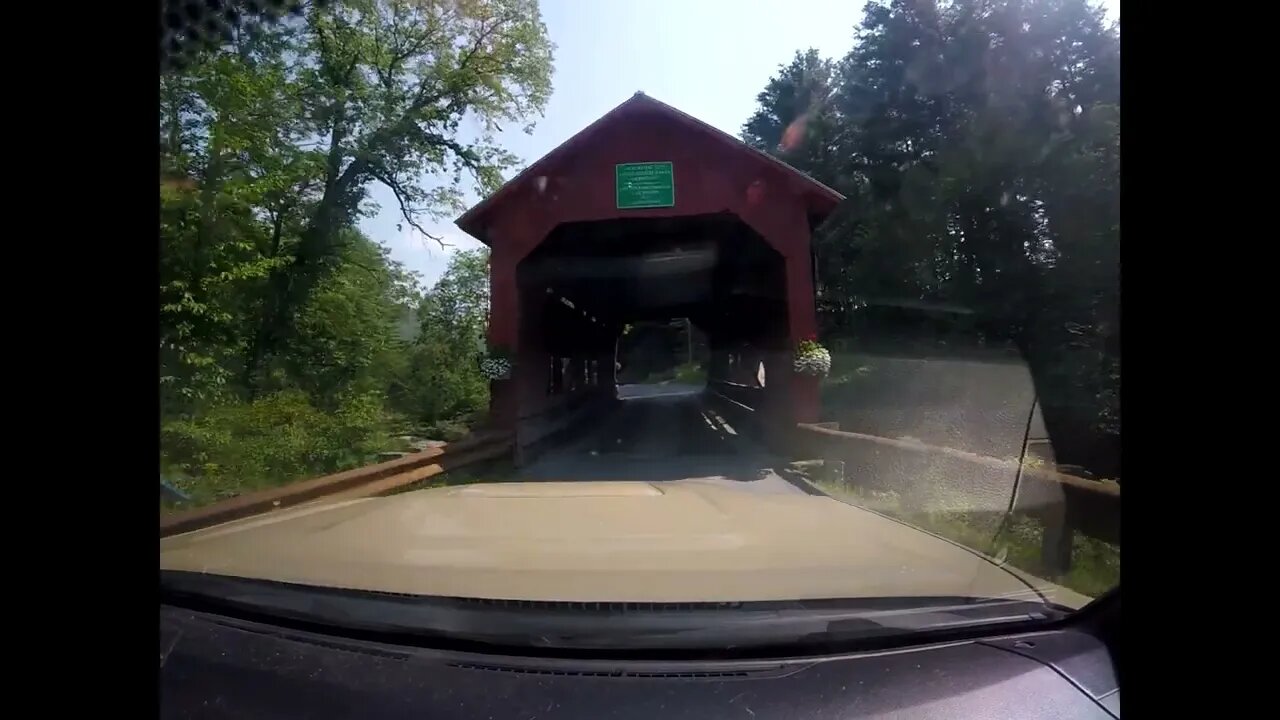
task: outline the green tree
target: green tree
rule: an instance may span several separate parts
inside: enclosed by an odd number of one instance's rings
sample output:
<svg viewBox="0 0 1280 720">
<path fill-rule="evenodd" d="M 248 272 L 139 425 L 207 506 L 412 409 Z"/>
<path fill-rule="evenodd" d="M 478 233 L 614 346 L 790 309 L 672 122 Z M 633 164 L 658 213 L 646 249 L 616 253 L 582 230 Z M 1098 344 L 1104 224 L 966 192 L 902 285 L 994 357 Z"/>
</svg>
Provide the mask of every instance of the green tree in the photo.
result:
<svg viewBox="0 0 1280 720">
<path fill-rule="evenodd" d="M 827 332 L 857 333 L 861 305 L 885 297 L 965 305 L 979 312 L 987 332 L 1016 339 L 1030 362 L 1057 445 L 1069 454 L 1119 457 L 1110 444 L 1118 437 L 1119 326 L 1119 31 L 1105 23 L 1100 8 L 1085 0 L 884 0 L 868 3 L 851 51 L 833 66 L 812 52 L 799 54 L 772 79 L 758 98 L 761 106 L 744 128 L 744 138 L 844 192 L 849 198 L 815 238 L 820 319 Z M 822 108 L 822 122 L 807 123 L 801 142 L 780 142 L 778 129 L 789 127 L 815 104 Z"/>
<path fill-rule="evenodd" d="M 313 6 L 306 12 L 298 46 L 299 80 L 312 136 L 324 156 L 321 190 L 287 267 L 273 271 L 263 316 L 250 353 L 251 374 L 290 337 L 295 311 L 331 269 L 342 243 L 337 231 L 371 209 L 366 202 L 366 189 L 375 182 L 387 186 L 396 198 L 404 222 L 430 237 L 420 224 L 421 217 L 459 210 L 464 173 L 470 176 L 478 193 L 487 194 L 501 185 L 502 175 L 516 160 L 493 141 L 503 123 L 522 122 L 542 111 L 550 92 L 552 49 L 535 0 L 440 1 L 416 0 L 349 0 Z M 468 142 L 458 133 L 464 116 L 475 123 L 476 135 Z"/>
<path fill-rule="evenodd" d="M 295 387 L 305 390 L 322 408 L 335 408 L 347 395 L 385 391 L 396 366 L 395 358 L 408 352 L 407 343 L 398 336 L 397 324 L 407 309 L 417 301 L 416 280 L 398 262 L 391 260 L 387 249 L 374 243 L 353 228 L 340 231 L 344 235 L 341 265 L 319 284 L 295 319 L 297 331 L 291 338 L 278 369 L 279 380 L 276 388 Z"/>
<path fill-rule="evenodd" d="M 353 222 L 376 209 L 366 199 L 370 185 L 381 182 L 392 189 L 404 222 L 419 228 L 422 216 L 457 211 L 465 176 L 484 194 L 494 189 L 514 159 L 494 142 L 503 124 L 523 121 L 540 112 L 550 91 L 551 49 L 535 0 L 414 1 L 406 0 L 348 0 L 344 2 L 305 3 L 300 14 L 269 24 L 237 24 L 223 44 L 201 50 L 180 68 L 170 67 L 161 77 L 161 376 L 170 409 L 224 397 L 232 385 L 254 394 L 262 387 L 280 385 L 270 374 L 293 361 L 284 355 L 307 342 L 295 337 L 311 297 L 349 262 Z"/>
<path fill-rule="evenodd" d="M 488 380 L 479 372 L 479 360 L 485 346 L 489 291 L 487 249 L 455 252 L 440 280 L 424 296 L 417 310 L 421 328 L 393 394 L 395 405 L 424 422 L 453 421 L 478 416 L 488 408 Z"/>
<path fill-rule="evenodd" d="M 298 13 L 271 22 L 246 12 L 218 42 L 190 45 L 182 62 L 165 64 L 160 77 L 160 367 L 163 466 L 227 492 L 365 462 L 386 444 L 398 415 L 426 421 L 472 416 L 487 403 L 487 386 L 474 366 L 456 363 L 460 346 L 470 348 L 483 332 L 487 285 L 483 259 L 469 253 L 424 302 L 414 277 L 390 258 L 385 248 L 356 230 L 357 220 L 377 210 L 368 195 L 376 183 L 389 187 L 404 223 L 422 230 L 422 218 L 455 212 L 468 185 L 483 194 L 495 189 L 515 159 L 496 143 L 497 133 L 508 123 L 526 124 L 539 114 L 549 94 L 552 52 L 535 0 L 335 0 L 301 3 Z M 402 324 L 410 314 L 429 320 L 416 340 L 403 338 Z M 457 366 L 457 372 L 431 375 L 429 368 Z"/>
<path fill-rule="evenodd" d="M 301 35 L 296 27 L 280 23 L 263 32 L 238 26 L 223 46 L 198 53 L 194 61 L 160 75 L 160 217 L 161 375 L 169 409 L 188 409 L 226 395 L 228 383 L 244 376 L 242 361 L 253 336 L 246 316 L 260 313 L 266 278 L 288 265 L 290 249 L 319 188 L 321 157 L 303 143 L 310 132 L 292 55 Z"/>
<path fill-rule="evenodd" d="M 790 64 L 781 66 L 779 72 L 757 97 L 758 109 L 744 125 L 742 135 L 744 142 L 762 151 L 774 153 L 800 170 L 818 178 L 831 178 L 837 158 L 833 141 L 837 127 L 832 100 L 835 65 L 812 48 L 802 53 L 798 51 Z"/>
</svg>

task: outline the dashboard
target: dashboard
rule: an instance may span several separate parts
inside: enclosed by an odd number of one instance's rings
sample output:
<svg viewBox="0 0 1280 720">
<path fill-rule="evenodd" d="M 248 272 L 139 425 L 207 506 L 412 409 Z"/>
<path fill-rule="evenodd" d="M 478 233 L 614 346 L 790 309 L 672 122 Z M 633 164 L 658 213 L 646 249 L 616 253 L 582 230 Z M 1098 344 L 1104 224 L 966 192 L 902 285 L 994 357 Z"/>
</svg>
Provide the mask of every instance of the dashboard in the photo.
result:
<svg viewBox="0 0 1280 720">
<path fill-rule="evenodd" d="M 1015 718 L 1022 720 L 1070 718 L 1119 718 L 1118 596 L 1114 616 L 1043 631 L 860 653 L 761 660 L 706 661 L 622 660 L 529 657 L 413 647 L 308 631 L 162 604 L 160 615 L 160 715 L 165 718 L 412 718 L 519 720 L 693 719 L 742 718 L 746 720 L 868 718 Z"/>
</svg>

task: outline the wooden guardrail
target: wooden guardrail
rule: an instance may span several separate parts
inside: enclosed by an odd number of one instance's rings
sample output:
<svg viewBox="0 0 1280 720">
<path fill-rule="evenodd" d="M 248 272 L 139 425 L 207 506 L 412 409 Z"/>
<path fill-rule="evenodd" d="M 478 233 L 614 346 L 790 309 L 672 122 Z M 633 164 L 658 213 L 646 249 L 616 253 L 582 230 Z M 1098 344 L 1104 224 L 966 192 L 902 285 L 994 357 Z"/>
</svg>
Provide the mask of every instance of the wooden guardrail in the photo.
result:
<svg viewBox="0 0 1280 720">
<path fill-rule="evenodd" d="M 907 510 L 946 506 L 949 499 L 962 498 L 960 510 L 976 514 L 1001 515 L 1011 512 L 1039 519 L 1045 529 L 1041 546 L 1042 562 L 1049 571 L 1064 573 L 1070 568 L 1072 541 L 1076 532 L 1113 544 L 1120 544 L 1120 485 L 1116 482 L 1091 480 L 1032 465 L 906 439 L 895 439 L 810 424 L 799 424 L 791 431 L 788 445 L 799 455 L 844 463 L 844 477 L 851 485 L 896 492 Z"/>
<path fill-rule="evenodd" d="M 511 453 L 513 442 L 511 433 L 502 431 L 482 431 L 452 443 L 410 454 L 388 461 L 239 496 L 198 508 L 170 513 L 160 517 L 160 536 L 164 537 L 199 529 L 319 499 L 351 499 L 386 494 L 450 470 Z"/>
<path fill-rule="evenodd" d="M 1116 545 L 1120 543 L 1120 485 L 1114 482 L 1089 480 L 1048 468 L 910 440 L 840 430 L 832 423 L 787 425 L 772 420 L 752 406 L 753 388 L 720 383 L 709 387 L 709 399 L 732 423 L 758 427 L 770 448 L 796 458 L 816 458 L 842 463 L 845 483 L 881 491 L 894 490 L 907 511 L 950 506 L 970 513 L 999 516 L 1010 512 L 1036 518 L 1044 527 L 1040 560 L 1050 572 L 1064 573 L 1070 568 L 1073 539 L 1076 532 Z"/>
</svg>

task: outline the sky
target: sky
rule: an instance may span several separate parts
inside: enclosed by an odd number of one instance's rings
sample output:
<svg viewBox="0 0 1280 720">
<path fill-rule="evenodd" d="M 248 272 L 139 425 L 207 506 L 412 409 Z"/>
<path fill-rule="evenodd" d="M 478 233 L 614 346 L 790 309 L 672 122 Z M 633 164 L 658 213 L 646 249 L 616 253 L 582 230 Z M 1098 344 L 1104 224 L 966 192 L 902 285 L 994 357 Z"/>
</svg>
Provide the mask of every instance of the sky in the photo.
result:
<svg viewBox="0 0 1280 720">
<path fill-rule="evenodd" d="M 619 0 L 541 0 L 543 18 L 555 47 L 553 93 L 531 136 L 513 127 L 498 137 L 504 147 L 522 159 L 521 167 L 533 162 L 639 90 L 737 137 L 742 125 L 755 109 L 755 98 L 770 78 L 800 50 L 814 47 L 825 57 L 840 58 L 852 47 L 854 27 L 861 20 L 863 3 L 858 0 Z M 381 212 L 361 223 L 362 229 L 373 239 L 389 247 L 393 257 L 421 274 L 424 287 L 430 287 L 446 269 L 449 252 L 482 246 L 453 225 L 452 218 L 422 225 L 452 246 L 445 249 L 406 225 L 398 231 L 399 210 L 390 191 L 379 185 L 371 193 Z M 1110 18 L 1118 15 L 1119 0 L 1104 0 Z M 468 206 L 480 199 L 471 195 Z"/>
</svg>

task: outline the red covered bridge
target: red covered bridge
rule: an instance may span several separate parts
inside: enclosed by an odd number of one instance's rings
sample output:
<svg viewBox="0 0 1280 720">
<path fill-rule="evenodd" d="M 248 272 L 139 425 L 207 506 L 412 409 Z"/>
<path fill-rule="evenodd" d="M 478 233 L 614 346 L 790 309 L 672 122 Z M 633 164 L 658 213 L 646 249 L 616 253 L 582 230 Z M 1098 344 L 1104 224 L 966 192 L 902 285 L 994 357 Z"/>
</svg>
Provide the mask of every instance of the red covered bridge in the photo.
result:
<svg viewBox="0 0 1280 720">
<path fill-rule="evenodd" d="M 515 430 L 518 448 L 525 448 L 589 415 L 592 400 L 615 397 L 615 348 L 624 324 L 641 320 L 687 317 L 705 334 L 712 353 L 707 382 L 748 392 L 757 411 L 781 420 L 811 422 L 819 419 L 818 381 L 792 372 L 791 357 L 797 342 L 816 333 L 811 233 L 844 198 L 782 162 L 668 105 L 639 92 L 533 164 L 458 219 L 457 226 L 491 247 L 490 347 L 510 350 L 516 359 L 512 379 L 493 383 L 491 417 L 497 425 Z M 765 368 L 763 385 L 757 381 L 759 365 Z"/>
</svg>

